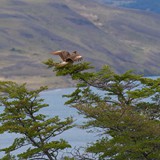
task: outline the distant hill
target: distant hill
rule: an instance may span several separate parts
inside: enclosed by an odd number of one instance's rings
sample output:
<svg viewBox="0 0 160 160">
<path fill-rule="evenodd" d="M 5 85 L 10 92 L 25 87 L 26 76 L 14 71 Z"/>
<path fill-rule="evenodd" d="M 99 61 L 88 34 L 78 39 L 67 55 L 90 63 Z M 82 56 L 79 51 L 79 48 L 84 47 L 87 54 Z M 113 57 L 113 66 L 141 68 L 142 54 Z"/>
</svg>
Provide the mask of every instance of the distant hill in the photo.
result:
<svg viewBox="0 0 160 160">
<path fill-rule="evenodd" d="M 49 54 L 52 50 L 57 50 L 64 49 L 70 51 L 76 50 L 84 56 L 84 60 L 92 63 L 97 69 L 106 64 L 110 65 L 117 73 L 122 73 L 128 69 L 132 69 L 139 73 L 146 75 L 160 75 L 160 20 L 160 15 L 134 10 L 126 10 L 119 8 L 103 5 L 94 1 L 88 0 L 82 0 L 78 1 L 72 0 L 0 0 L 0 80 L 8 79 L 22 82 L 26 82 L 35 86 L 43 85 L 48 85 L 54 87 L 65 87 L 69 86 L 70 82 L 67 78 L 66 80 L 60 78 L 54 77 L 52 71 L 46 69 L 46 67 L 41 62 L 52 57 L 59 61 L 59 57 L 54 57 Z"/>
<path fill-rule="evenodd" d="M 147 11 L 157 13 L 159 14 L 160 12 L 160 0 L 97 0 L 97 2 L 99 2 L 111 5 L 123 7 L 135 9 L 138 9 Z"/>
</svg>

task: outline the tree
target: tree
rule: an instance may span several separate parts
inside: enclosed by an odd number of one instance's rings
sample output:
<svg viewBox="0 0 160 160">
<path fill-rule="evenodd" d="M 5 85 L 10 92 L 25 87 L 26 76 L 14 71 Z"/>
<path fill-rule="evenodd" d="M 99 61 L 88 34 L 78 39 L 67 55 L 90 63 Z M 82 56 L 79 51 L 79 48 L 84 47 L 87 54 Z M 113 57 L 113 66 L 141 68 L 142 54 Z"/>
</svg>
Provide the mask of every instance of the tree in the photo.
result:
<svg viewBox="0 0 160 160">
<path fill-rule="evenodd" d="M 144 78 L 143 76 L 135 74 L 131 71 L 128 71 L 123 74 L 116 74 L 109 66 L 105 66 L 100 70 L 96 72 L 94 71 L 87 72 L 86 70 L 92 68 L 89 63 L 84 62 L 80 64 L 70 65 L 63 67 L 58 67 L 56 63 L 51 59 L 44 63 L 54 70 L 57 76 L 64 76 L 69 75 L 74 80 L 78 81 L 75 91 L 69 95 L 64 95 L 70 99 L 65 103 L 70 105 L 78 110 L 80 114 L 83 114 L 88 120 L 81 128 L 89 128 L 93 130 L 98 127 L 101 135 L 99 139 L 87 148 L 87 153 L 94 153 L 100 157 L 98 159 L 131 160 L 156 160 L 160 159 L 160 86 L 160 78 L 155 80 L 148 78 Z"/>
<path fill-rule="evenodd" d="M 5 160 L 19 158 L 17 159 L 37 160 L 35 159 L 42 160 L 54 160 L 59 159 L 60 150 L 61 151 L 67 148 L 71 147 L 64 139 L 56 140 L 54 139 L 56 136 L 73 127 L 73 120 L 70 116 L 64 120 L 60 120 L 58 116 L 54 116 L 53 118 L 48 118 L 47 115 L 44 115 L 39 112 L 42 108 L 49 106 L 43 102 L 44 100 L 39 97 L 39 93 L 47 89 L 46 87 L 41 87 L 36 90 L 31 90 L 33 91 L 27 89 L 25 84 L 19 85 L 13 82 L 4 82 L 0 81 L 0 105 L 4 107 L 4 111 L 0 115 L 0 134 L 7 133 L 5 132 L 20 134 L 14 141 L 11 146 L 4 148 L 0 150 L 1 152 L 5 152 L 5 156 L 1 159 Z M 12 156 L 12 152 L 21 148 L 25 146 L 25 151 L 16 155 L 17 156 Z"/>
</svg>

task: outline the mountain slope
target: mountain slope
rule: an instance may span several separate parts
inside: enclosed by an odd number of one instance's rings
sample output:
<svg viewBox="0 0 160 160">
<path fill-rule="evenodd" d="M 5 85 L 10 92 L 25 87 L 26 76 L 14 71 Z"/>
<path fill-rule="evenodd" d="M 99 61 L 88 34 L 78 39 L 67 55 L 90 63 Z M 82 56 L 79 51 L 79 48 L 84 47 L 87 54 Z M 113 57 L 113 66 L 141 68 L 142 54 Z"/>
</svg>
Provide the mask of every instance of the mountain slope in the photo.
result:
<svg viewBox="0 0 160 160">
<path fill-rule="evenodd" d="M 160 45 L 160 28 L 159 15 L 137 11 L 125 10 L 104 6 L 93 1 L 87 0 L 76 1 L 74 0 L 22 0 L 1 0 L 0 5 L 0 79 L 9 79 L 29 82 L 35 85 L 45 84 L 59 87 L 59 82 L 63 83 L 63 86 L 68 86 L 68 80 L 56 79 L 53 78 L 51 71 L 47 70 L 41 62 L 52 56 L 48 53 L 53 50 L 65 49 L 70 51 L 77 50 L 83 55 L 85 60 L 92 62 L 95 67 L 98 68 L 105 64 L 107 64 L 114 68 L 117 72 L 121 73 L 129 69 L 135 69 L 137 73 L 142 73 L 145 75 L 160 75 L 159 65 L 160 63 L 159 55 Z M 59 57 L 53 57 L 59 61 Z"/>
</svg>

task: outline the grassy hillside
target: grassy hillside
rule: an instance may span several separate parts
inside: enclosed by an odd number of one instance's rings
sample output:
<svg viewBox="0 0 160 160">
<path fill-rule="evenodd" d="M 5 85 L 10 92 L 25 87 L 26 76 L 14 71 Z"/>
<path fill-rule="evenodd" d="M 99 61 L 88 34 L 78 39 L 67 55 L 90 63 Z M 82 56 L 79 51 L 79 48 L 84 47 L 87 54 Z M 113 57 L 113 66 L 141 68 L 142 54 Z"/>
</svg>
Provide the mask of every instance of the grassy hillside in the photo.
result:
<svg viewBox="0 0 160 160">
<path fill-rule="evenodd" d="M 60 87 L 62 82 L 64 87 L 69 85 L 71 81 L 54 77 L 52 72 L 45 67 L 41 62 L 52 56 L 48 53 L 54 50 L 62 49 L 70 51 L 77 50 L 84 56 L 84 60 L 90 61 L 98 68 L 105 64 L 112 66 L 117 72 L 121 73 L 129 69 L 133 69 L 137 72 L 146 75 L 160 75 L 160 52 L 160 22 L 159 20 L 160 16 L 143 12 L 119 9 L 105 6 L 102 5 L 90 0 L 82 0 L 80 1 L 70 0 L 7 0 L 1 0 L 0 5 L 0 79 L 9 79 L 29 83 L 33 87 L 46 84 L 52 87 Z M 57 56 L 54 57 L 57 61 L 61 60 Z"/>
</svg>

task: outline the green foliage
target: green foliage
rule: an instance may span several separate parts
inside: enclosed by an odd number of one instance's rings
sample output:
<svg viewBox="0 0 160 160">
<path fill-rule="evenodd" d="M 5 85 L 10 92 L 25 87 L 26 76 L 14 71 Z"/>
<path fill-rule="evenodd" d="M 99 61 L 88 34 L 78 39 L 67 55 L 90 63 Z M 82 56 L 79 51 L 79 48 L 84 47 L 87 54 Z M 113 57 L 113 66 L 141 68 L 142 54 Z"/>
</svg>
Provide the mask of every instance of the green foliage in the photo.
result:
<svg viewBox="0 0 160 160">
<path fill-rule="evenodd" d="M 0 115 L 0 133 L 2 134 L 6 132 L 13 133 L 17 133 L 21 135 L 20 137 L 15 139 L 11 146 L 4 148 L 0 150 L 1 152 L 5 152 L 6 156 L 2 159 L 5 159 L 14 151 L 24 146 L 28 146 L 28 149 L 22 153 L 20 153 L 16 156 L 20 159 L 28 159 L 41 158 L 53 160 L 57 159 L 58 155 L 60 151 L 66 148 L 71 147 L 64 139 L 54 141 L 54 137 L 73 127 L 73 120 L 70 116 L 64 120 L 60 120 L 58 116 L 55 116 L 51 118 L 47 118 L 47 115 L 44 115 L 39 112 L 41 109 L 48 106 L 48 104 L 45 104 L 43 99 L 39 97 L 39 93 L 47 89 L 46 87 L 42 87 L 36 90 L 28 90 L 25 85 L 19 85 L 13 82 L 0 82 L 0 105 L 4 107 L 4 111 Z"/>
<path fill-rule="evenodd" d="M 15 160 L 15 156 L 10 156 L 12 155 L 8 154 L 2 158 L 0 159 L 3 160 Z"/>
<path fill-rule="evenodd" d="M 144 159 L 151 160 L 155 159 L 156 160 L 160 159 L 160 118 L 160 79 L 156 79 L 144 78 L 143 76 L 135 74 L 131 71 L 128 71 L 123 74 L 117 74 L 108 66 L 104 66 L 100 71 L 94 72 L 88 72 L 84 70 L 90 69 L 89 63 L 87 67 L 85 62 L 80 64 L 72 65 L 61 68 L 58 68 L 54 65 L 52 65 L 53 71 L 57 73 L 57 76 L 64 76 L 69 75 L 74 80 L 79 80 L 76 90 L 70 95 L 63 95 L 69 99 L 66 103 L 77 109 L 82 114 L 89 120 L 81 127 L 93 129 L 99 127 L 102 135 L 99 140 L 93 143 L 87 148 L 87 152 L 94 153 L 100 157 L 98 159 L 108 159 L 121 160 L 128 159 L 142 160 Z"/>
</svg>

